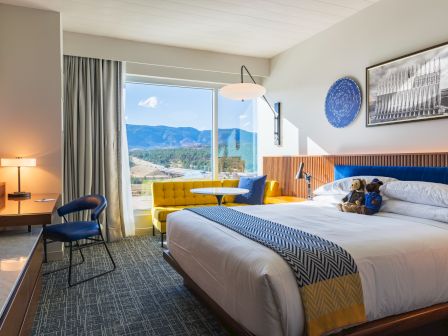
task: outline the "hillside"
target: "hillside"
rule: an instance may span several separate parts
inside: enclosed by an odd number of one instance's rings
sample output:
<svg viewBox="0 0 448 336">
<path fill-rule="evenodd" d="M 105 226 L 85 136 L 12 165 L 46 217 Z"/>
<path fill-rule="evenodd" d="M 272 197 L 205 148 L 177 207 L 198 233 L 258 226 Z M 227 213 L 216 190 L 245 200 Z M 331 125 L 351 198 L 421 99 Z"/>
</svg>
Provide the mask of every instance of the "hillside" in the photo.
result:
<svg viewBox="0 0 448 336">
<path fill-rule="evenodd" d="M 173 148 L 186 147 L 197 147 L 210 146 L 211 142 L 211 131 L 207 130 L 201 131 L 191 127 L 148 126 L 144 125 L 135 125 L 127 124 L 127 131 L 128 145 L 130 150 L 139 149 Z M 246 145 L 251 145 L 256 143 L 256 133 L 250 132 L 235 128 L 230 129 L 219 129 L 218 135 L 219 137 L 219 145 L 225 145 L 240 140 L 240 142 Z"/>
<path fill-rule="evenodd" d="M 127 124 L 127 131 L 128 145 L 132 156 L 165 166 L 171 166 L 180 162 L 187 168 L 192 168 L 204 170 L 209 170 L 211 148 L 211 131 L 207 130 L 201 131 L 194 128 L 188 127 L 151 126 L 139 125 L 133 125 Z M 238 157 L 244 160 L 247 172 L 255 169 L 256 161 L 256 144 L 257 138 L 255 133 L 235 128 L 230 129 L 219 129 L 218 137 L 219 149 L 218 157 Z"/>
</svg>

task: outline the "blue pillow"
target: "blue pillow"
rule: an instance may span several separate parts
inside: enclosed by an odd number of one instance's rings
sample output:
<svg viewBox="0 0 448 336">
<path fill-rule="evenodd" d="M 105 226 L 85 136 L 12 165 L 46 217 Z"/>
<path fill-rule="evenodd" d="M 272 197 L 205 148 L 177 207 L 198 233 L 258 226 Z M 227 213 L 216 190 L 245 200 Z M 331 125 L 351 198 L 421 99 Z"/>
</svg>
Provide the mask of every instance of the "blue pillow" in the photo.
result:
<svg viewBox="0 0 448 336">
<path fill-rule="evenodd" d="M 266 179 L 266 174 L 265 176 L 253 177 L 242 177 L 240 178 L 238 187 L 241 188 L 247 189 L 250 191 L 245 194 L 235 196 L 234 203 L 243 203 L 252 205 L 256 205 L 263 204 L 264 195 Z"/>
</svg>

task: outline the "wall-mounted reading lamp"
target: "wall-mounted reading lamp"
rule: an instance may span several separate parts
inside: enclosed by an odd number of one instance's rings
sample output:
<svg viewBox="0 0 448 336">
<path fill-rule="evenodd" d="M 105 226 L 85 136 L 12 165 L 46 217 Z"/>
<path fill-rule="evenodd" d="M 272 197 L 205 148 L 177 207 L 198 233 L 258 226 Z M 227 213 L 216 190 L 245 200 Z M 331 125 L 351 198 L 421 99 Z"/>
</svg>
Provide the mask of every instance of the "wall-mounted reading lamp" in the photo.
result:
<svg viewBox="0 0 448 336">
<path fill-rule="evenodd" d="M 225 86 L 220 89 L 220 94 L 225 97 L 229 99 L 235 100 L 239 100 L 243 101 L 249 99 L 254 99 L 262 97 L 272 111 L 274 115 L 274 140 L 276 145 L 280 145 L 280 103 L 278 102 L 274 104 L 273 108 L 265 96 L 266 90 L 263 86 L 257 84 L 253 77 L 245 65 L 241 65 L 241 83 L 230 84 Z M 246 71 L 253 83 L 244 83 L 244 77 L 243 72 Z"/>
<path fill-rule="evenodd" d="M 312 201 L 313 197 L 311 189 L 311 179 L 312 177 L 310 173 L 304 172 L 304 163 L 302 162 L 300 162 L 298 169 L 298 171 L 295 177 L 295 179 L 299 180 L 304 178 L 306 182 L 307 186 L 307 199 Z"/>
</svg>

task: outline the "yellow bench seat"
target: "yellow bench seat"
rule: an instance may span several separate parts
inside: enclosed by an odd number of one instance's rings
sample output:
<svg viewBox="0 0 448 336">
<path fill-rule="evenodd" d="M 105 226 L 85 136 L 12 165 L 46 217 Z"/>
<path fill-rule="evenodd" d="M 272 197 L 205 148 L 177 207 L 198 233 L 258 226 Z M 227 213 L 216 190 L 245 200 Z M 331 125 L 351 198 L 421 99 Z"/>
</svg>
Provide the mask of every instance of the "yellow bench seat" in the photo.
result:
<svg viewBox="0 0 448 336">
<path fill-rule="evenodd" d="M 190 207 L 217 206 L 217 202 L 216 197 L 212 195 L 203 195 L 191 193 L 190 189 L 199 188 L 222 187 L 238 187 L 239 180 L 192 180 L 188 181 L 169 181 L 153 182 L 152 189 L 153 194 L 151 211 L 153 226 L 153 235 L 156 229 L 160 232 L 163 240 L 163 235 L 166 231 L 166 223 L 167 217 L 170 213 Z M 280 196 L 279 185 L 277 181 L 266 181 L 263 204 L 268 197 Z M 228 206 L 241 206 L 246 204 L 234 203 L 234 196 L 224 196 L 224 201 L 223 205 Z"/>
<path fill-rule="evenodd" d="M 218 204 L 214 203 L 212 204 L 186 205 L 172 206 L 155 207 L 151 210 L 152 214 L 153 222 L 157 228 L 161 232 L 166 232 L 166 224 L 167 216 L 171 213 L 182 210 L 187 208 L 191 208 L 209 206 L 215 206 Z M 225 203 L 224 205 L 229 207 L 234 206 L 243 206 L 248 204 L 234 203 Z"/>
<path fill-rule="evenodd" d="M 306 200 L 303 198 L 296 197 L 292 196 L 276 196 L 274 197 L 266 197 L 265 202 L 265 204 L 274 204 L 291 203 L 302 202 Z"/>
</svg>

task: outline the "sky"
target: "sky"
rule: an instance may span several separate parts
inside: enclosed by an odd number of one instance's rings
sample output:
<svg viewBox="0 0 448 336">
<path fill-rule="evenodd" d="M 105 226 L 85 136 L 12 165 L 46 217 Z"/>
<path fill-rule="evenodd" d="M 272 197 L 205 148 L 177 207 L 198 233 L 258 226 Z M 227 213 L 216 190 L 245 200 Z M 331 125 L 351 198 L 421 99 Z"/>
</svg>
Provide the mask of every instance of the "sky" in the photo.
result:
<svg viewBox="0 0 448 336">
<path fill-rule="evenodd" d="M 190 88 L 162 85 L 134 83 L 126 83 L 125 104 L 125 110 L 126 122 L 129 124 L 157 126 L 162 125 L 177 127 L 193 127 L 200 130 L 210 130 L 212 126 L 213 90 L 208 89 Z M 252 101 L 234 101 L 219 96 L 218 101 L 218 128 L 240 128 L 249 131 L 256 131 L 255 108 L 256 104 Z"/>
</svg>

